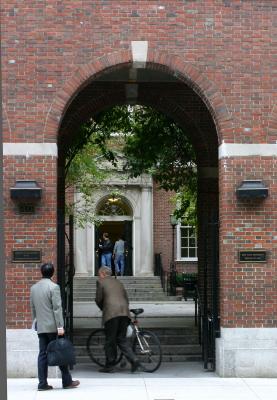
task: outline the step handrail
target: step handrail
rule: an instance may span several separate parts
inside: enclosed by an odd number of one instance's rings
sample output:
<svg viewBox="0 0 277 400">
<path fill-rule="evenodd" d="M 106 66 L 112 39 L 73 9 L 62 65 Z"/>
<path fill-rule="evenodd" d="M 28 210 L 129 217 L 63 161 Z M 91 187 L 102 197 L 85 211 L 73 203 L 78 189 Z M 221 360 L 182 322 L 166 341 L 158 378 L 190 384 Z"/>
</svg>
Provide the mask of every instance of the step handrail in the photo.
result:
<svg viewBox="0 0 277 400">
<path fill-rule="evenodd" d="M 164 292 L 167 291 L 167 294 L 169 294 L 168 292 L 168 288 L 166 289 L 168 278 L 168 272 L 163 268 L 162 261 L 161 253 L 155 253 L 154 257 L 155 261 L 154 266 L 154 275 L 160 277 L 162 288 Z"/>
</svg>

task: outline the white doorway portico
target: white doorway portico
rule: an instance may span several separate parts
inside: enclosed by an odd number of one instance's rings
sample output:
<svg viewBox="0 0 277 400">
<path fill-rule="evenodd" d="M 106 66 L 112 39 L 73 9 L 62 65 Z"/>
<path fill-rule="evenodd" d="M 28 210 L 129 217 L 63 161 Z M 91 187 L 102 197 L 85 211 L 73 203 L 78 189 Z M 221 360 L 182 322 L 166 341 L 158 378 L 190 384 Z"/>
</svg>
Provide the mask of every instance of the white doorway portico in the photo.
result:
<svg viewBox="0 0 277 400">
<path fill-rule="evenodd" d="M 128 246 L 127 257 L 131 257 L 128 275 L 141 276 L 153 276 L 153 209 L 152 179 L 148 176 L 136 178 L 127 184 L 123 185 L 121 180 L 120 195 L 120 200 L 119 204 L 112 204 L 108 201 L 110 196 L 107 190 L 100 189 L 94 193 L 93 200 L 95 207 L 95 212 L 103 223 L 98 227 L 92 224 L 88 224 L 83 228 L 75 228 L 75 233 L 74 248 L 76 277 L 94 276 L 98 268 L 97 253 L 99 233 L 109 232 L 112 241 L 118 240 L 118 234 L 123 234 Z M 119 186 L 119 180 L 115 183 Z"/>
</svg>

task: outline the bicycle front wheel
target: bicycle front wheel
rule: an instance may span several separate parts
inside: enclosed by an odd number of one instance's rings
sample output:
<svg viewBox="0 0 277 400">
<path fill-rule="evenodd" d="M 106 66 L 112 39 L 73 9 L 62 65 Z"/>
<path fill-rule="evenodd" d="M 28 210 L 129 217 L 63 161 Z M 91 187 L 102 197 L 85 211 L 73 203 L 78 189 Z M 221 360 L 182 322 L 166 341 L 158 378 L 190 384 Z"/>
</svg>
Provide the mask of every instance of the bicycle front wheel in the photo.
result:
<svg viewBox="0 0 277 400">
<path fill-rule="evenodd" d="M 97 329 L 93 331 L 92 331 L 88 338 L 86 343 L 87 351 L 88 354 L 92 362 L 93 362 L 101 367 L 105 367 L 105 351 L 104 347 L 105 343 L 105 330 L 103 329 Z M 122 354 L 119 350 L 117 356 L 115 363 L 113 364 L 116 365 L 121 361 L 122 358 Z"/>
<path fill-rule="evenodd" d="M 159 339 L 154 333 L 149 331 L 144 330 L 139 332 L 135 338 L 133 346 L 133 350 L 138 358 L 139 361 L 143 368 L 144 372 L 153 372 L 157 370 L 160 366 L 162 361 L 162 351 Z"/>
</svg>

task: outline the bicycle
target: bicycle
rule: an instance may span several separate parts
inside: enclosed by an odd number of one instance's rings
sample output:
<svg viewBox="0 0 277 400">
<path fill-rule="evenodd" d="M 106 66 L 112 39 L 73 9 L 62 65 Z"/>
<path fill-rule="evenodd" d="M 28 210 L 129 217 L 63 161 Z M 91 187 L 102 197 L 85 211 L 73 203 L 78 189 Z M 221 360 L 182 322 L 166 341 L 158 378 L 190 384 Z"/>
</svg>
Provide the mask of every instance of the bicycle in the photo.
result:
<svg viewBox="0 0 277 400">
<path fill-rule="evenodd" d="M 141 308 L 137 309 L 131 309 L 130 311 L 134 316 L 130 323 L 132 331 L 131 338 L 132 344 L 132 348 L 137 357 L 144 372 L 148 372 L 150 373 L 155 371 L 160 367 L 162 360 L 162 351 L 159 339 L 153 332 L 142 329 L 139 328 L 138 315 L 143 313 L 144 309 Z M 105 332 L 104 327 L 93 331 L 92 331 L 88 338 L 86 343 L 87 351 L 91 361 L 104 368 L 105 362 L 104 350 Z M 114 365 L 121 363 L 121 367 L 126 364 L 122 360 L 123 355 L 120 351 Z"/>
</svg>

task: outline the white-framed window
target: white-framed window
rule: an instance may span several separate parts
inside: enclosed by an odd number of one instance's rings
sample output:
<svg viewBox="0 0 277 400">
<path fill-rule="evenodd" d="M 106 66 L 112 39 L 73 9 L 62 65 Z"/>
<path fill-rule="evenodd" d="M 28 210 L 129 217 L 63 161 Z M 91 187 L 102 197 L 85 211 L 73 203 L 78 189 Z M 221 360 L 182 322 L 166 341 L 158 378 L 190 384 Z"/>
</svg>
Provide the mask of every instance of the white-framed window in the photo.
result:
<svg viewBox="0 0 277 400">
<path fill-rule="evenodd" d="M 197 255 L 197 242 L 196 231 L 194 227 L 190 226 L 184 226 L 178 223 L 177 228 L 177 260 L 182 261 L 196 261 L 198 260 Z"/>
</svg>

